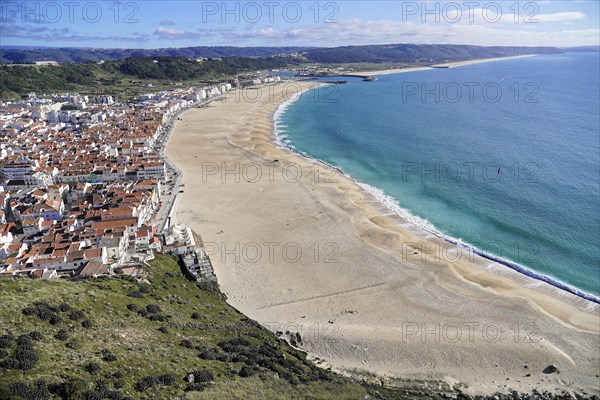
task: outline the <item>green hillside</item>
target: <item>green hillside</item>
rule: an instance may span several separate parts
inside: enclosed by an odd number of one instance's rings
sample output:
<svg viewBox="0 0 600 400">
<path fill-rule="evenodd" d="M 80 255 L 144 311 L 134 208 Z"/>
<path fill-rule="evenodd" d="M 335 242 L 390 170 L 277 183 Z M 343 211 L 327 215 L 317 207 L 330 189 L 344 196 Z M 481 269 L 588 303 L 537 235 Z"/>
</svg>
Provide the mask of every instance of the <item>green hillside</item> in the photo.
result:
<svg viewBox="0 0 600 400">
<path fill-rule="evenodd" d="M 205 60 L 201 62 L 178 56 L 176 57 L 132 57 L 121 60 L 106 62 L 102 64 L 91 63 L 73 64 L 64 64 L 56 66 L 16 65 L 0 65 L 0 99 L 18 98 L 29 92 L 42 92 L 47 93 L 75 91 L 85 94 L 102 93 L 112 94 L 124 98 L 131 98 L 149 90 L 155 91 L 171 88 L 174 83 L 187 83 L 191 85 L 221 81 L 225 78 L 242 73 L 284 67 L 296 61 L 285 58 L 253 58 L 233 57 L 221 59 Z M 153 84 L 152 89 L 146 88 L 147 84 Z"/>
<path fill-rule="evenodd" d="M 50 282 L 25 278 L 0 279 L 0 398 L 5 399 L 17 394 L 26 399 L 65 398 L 73 399 L 180 398 L 262 398 L 261 393 L 269 399 L 312 398 L 326 399 L 343 398 L 364 399 L 367 389 L 352 381 L 316 367 L 305 359 L 305 355 L 226 304 L 222 295 L 214 286 L 202 287 L 184 278 L 177 263 L 170 257 L 160 256 L 152 263 L 148 282 L 141 284 L 129 279 L 91 279 L 76 281 L 59 280 Z M 194 382 L 189 382 L 188 375 L 194 375 Z"/>
</svg>

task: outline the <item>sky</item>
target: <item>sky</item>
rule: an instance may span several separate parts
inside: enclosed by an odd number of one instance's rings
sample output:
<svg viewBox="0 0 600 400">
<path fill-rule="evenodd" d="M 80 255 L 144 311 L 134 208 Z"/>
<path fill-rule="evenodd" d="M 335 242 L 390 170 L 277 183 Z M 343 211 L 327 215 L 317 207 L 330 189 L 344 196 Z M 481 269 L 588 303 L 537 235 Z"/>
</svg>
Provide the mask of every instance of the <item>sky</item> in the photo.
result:
<svg viewBox="0 0 600 400">
<path fill-rule="evenodd" d="M 514 0 L 478 1 L 402 1 L 396 0 L 376 1 L 226 1 L 164 0 L 115 1 L 111 0 L 17 1 L 1 0 L 0 5 L 0 46 L 94 47 L 99 48 L 158 48 L 200 46 L 302 46 L 327 47 L 347 45 L 406 43 L 438 43 L 521 46 L 579 46 L 600 44 L 599 1 L 518 1 Z"/>
</svg>

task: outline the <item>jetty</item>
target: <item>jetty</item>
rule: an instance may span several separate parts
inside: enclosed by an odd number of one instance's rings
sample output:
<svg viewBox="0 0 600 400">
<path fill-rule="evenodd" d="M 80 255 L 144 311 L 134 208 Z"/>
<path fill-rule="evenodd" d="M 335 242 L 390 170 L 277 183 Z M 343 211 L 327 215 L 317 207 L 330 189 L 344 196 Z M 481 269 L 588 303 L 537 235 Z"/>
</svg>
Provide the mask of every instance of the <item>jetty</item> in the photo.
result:
<svg viewBox="0 0 600 400">
<path fill-rule="evenodd" d="M 351 77 L 360 78 L 364 81 L 376 81 L 377 79 L 375 76 L 358 74 L 344 74 L 338 76 L 347 77 Z"/>
<path fill-rule="evenodd" d="M 335 78 L 344 77 L 359 78 L 365 81 L 375 81 L 378 79 L 375 77 L 370 75 L 352 74 L 339 74 L 341 75 L 333 74 L 299 74 L 295 77 L 310 78 Z M 348 82 L 344 80 L 345 81 L 334 81 L 324 82 L 326 83 L 343 84 Z"/>
</svg>

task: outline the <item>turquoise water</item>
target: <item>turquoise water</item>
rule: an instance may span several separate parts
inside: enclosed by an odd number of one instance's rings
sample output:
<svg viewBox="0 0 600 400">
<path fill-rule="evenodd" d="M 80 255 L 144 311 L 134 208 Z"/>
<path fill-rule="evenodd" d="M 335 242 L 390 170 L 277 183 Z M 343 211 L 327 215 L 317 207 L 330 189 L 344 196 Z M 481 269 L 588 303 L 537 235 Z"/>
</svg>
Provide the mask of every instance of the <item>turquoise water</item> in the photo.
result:
<svg viewBox="0 0 600 400">
<path fill-rule="evenodd" d="M 346 85 L 332 85 L 315 93 L 306 93 L 280 117 L 281 134 L 296 150 L 338 167 L 358 181 L 382 190 L 402 208 L 429 224 L 429 228 L 558 281 L 595 295 L 600 294 L 600 113 L 599 53 L 573 53 L 492 62 L 447 69 L 437 69 L 382 76 L 375 83 L 352 80 Z"/>
</svg>

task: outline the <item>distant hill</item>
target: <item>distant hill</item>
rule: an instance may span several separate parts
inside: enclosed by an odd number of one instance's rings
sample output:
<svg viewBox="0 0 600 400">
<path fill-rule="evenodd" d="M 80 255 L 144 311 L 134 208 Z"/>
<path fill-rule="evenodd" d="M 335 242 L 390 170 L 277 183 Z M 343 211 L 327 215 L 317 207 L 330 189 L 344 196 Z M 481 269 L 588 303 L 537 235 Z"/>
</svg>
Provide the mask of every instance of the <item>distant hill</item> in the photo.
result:
<svg viewBox="0 0 600 400">
<path fill-rule="evenodd" d="M 136 97 L 146 84 L 164 84 L 171 85 L 175 82 L 187 82 L 194 85 L 215 82 L 243 73 L 284 67 L 297 62 L 297 59 L 285 57 L 252 58 L 246 57 L 229 57 L 198 62 L 185 57 L 159 56 L 157 57 L 130 57 L 122 60 L 108 61 L 101 64 L 92 62 L 80 63 L 67 63 L 56 66 L 16 65 L 0 65 L 0 98 L 16 98 L 28 92 L 44 92 L 77 91 L 85 93 L 94 93 L 101 92 L 121 96 Z"/>
<path fill-rule="evenodd" d="M 426 64 L 484 58 L 501 57 L 531 54 L 559 54 L 563 51 L 554 47 L 515 47 L 499 46 L 489 47 L 465 45 L 436 44 L 430 45 L 407 44 L 351 46 L 328 48 L 291 47 L 238 47 L 224 46 L 210 47 L 206 46 L 178 48 L 150 49 L 106 49 L 84 48 L 24 48 L 6 47 L 0 48 L 0 63 L 30 63 L 36 61 L 56 61 L 60 63 L 71 63 L 92 62 L 124 59 L 130 57 L 146 57 L 177 56 L 191 58 L 210 58 L 241 57 L 262 58 L 278 55 L 300 53 L 304 55 L 307 62 L 328 63 L 354 63 L 361 62 L 372 63 L 389 62 Z"/>
<path fill-rule="evenodd" d="M 268 57 L 280 54 L 291 54 L 311 49 L 307 47 L 243 47 L 221 46 L 207 46 L 176 48 L 150 49 L 111 49 L 89 48 L 50 48 L 5 46 L 0 49 L 0 63 L 23 63 L 39 61 L 56 61 L 60 63 L 76 63 L 92 61 L 97 62 L 101 60 L 116 60 L 140 56 L 154 57 L 165 56 L 179 56 L 193 58 L 252 57 Z"/>
<path fill-rule="evenodd" d="M 199 62 L 185 57 L 159 56 L 161 57 L 129 57 L 123 60 L 107 61 L 101 64 L 92 62 L 42 66 L 32 65 L 0 65 L 0 98 L 5 99 L 16 98 L 30 92 L 52 93 L 66 91 L 75 91 L 85 93 L 107 93 L 121 97 L 137 97 L 147 84 L 154 84 L 154 90 L 165 90 L 176 82 L 186 82 L 191 85 L 206 84 L 222 81 L 236 75 L 258 71 L 285 67 L 299 62 L 295 58 L 283 57 L 252 58 L 248 57 L 228 57 Z"/>
<path fill-rule="evenodd" d="M 309 50 L 303 53 L 308 62 L 323 63 L 347 63 L 370 62 L 390 62 L 427 64 L 485 58 L 503 57 L 533 54 L 559 54 L 563 52 L 556 47 L 518 47 L 496 46 L 490 47 L 463 45 L 435 44 L 431 45 L 409 44 L 391 44 L 389 45 L 352 46 L 332 48 L 322 48 Z"/>
<path fill-rule="evenodd" d="M 396 44 L 392 45 L 352 46 L 331 48 L 305 49 L 290 47 L 267 48 L 205 47 L 148 50 L 122 49 L 0 49 L 0 55 L 6 64 L 0 66 L 0 98 L 15 98 L 29 92 L 81 91 L 87 93 L 105 92 L 123 97 L 136 97 L 144 86 L 137 80 L 144 80 L 146 84 L 155 84 L 171 85 L 176 82 L 208 83 L 242 73 L 301 65 L 305 63 L 335 64 L 362 63 L 371 65 L 382 63 L 405 66 L 416 65 L 428 65 L 455 61 L 534 54 L 560 54 L 564 51 L 553 47 L 488 47 L 461 45 L 431 45 Z M 62 64 L 56 66 L 9 65 L 30 63 L 42 60 L 52 60 Z M 223 56 L 232 53 L 252 54 L 252 56 Z M 281 56 L 257 56 L 266 53 L 276 54 Z M 209 59 L 200 62 L 195 60 L 201 57 Z M 99 64 L 98 59 L 107 60 Z"/>
<path fill-rule="evenodd" d="M 578 47 L 571 47 L 561 48 L 562 51 L 567 52 L 600 52 L 600 46 L 580 46 Z"/>
</svg>

